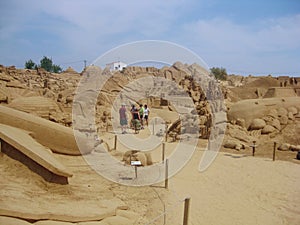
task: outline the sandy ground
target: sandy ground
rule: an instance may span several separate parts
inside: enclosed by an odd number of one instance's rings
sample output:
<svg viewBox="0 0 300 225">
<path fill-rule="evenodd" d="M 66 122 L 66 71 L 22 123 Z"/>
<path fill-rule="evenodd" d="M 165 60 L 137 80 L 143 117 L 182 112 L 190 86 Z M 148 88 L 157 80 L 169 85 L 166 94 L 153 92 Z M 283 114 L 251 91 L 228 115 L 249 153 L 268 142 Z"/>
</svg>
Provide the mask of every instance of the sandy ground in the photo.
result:
<svg viewBox="0 0 300 225">
<path fill-rule="evenodd" d="M 190 224 L 294 224 L 299 224 L 300 220 L 300 195 L 299 186 L 300 182 L 299 165 L 288 162 L 280 161 L 271 162 L 271 159 L 257 158 L 226 153 L 220 153 L 211 166 L 205 171 L 201 173 L 197 171 L 202 152 L 198 150 L 188 165 L 178 174 L 170 180 L 170 190 L 174 190 L 181 197 L 191 196 L 191 203 Z M 176 217 L 179 214 L 175 213 L 172 217 Z"/>
<path fill-rule="evenodd" d="M 203 172 L 198 171 L 199 163 L 204 151 L 207 141 L 201 140 L 192 158 L 184 168 L 169 180 L 169 188 L 164 190 L 162 182 L 153 186 L 139 187 L 124 186 L 107 180 L 94 171 L 81 156 L 54 155 L 75 175 L 69 179 L 69 185 L 52 184 L 45 181 L 22 164 L 1 153 L 0 162 L 1 179 L 0 188 L 0 208 L 2 213 L 6 210 L 14 211 L 11 216 L 23 218 L 47 213 L 51 215 L 59 214 L 61 218 L 68 222 L 74 214 L 85 216 L 89 219 L 107 211 L 107 217 L 110 213 L 109 207 L 120 207 L 127 210 L 137 217 L 134 224 L 182 224 L 184 200 L 187 196 L 191 198 L 190 206 L 189 223 L 196 225 L 203 224 L 207 225 L 258 224 L 274 225 L 281 224 L 300 224 L 300 192 L 299 187 L 300 181 L 299 164 L 280 160 L 272 161 L 271 157 L 260 158 L 259 151 L 257 157 L 252 157 L 249 149 L 236 155 L 232 152 L 220 152 L 215 160 L 208 169 Z M 151 152 L 154 163 L 161 163 L 161 145 Z M 110 132 L 101 136 L 109 145 L 113 147 L 115 133 Z M 112 153 L 117 159 L 121 159 L 121 153 L 128 150 L 125 146 L 118 142 L 118 149 Z M 178 143 L 174 142 L 166 142 L 166 157 L 170 156 Z M 136 137 L 145 138 L 150 135 L 151 126 L 140 132 Z M 177 120 L 174 114 L 174 118 L 169 116 L 173 120 Z M 158 111 L 154 115 L 160 115 Z M 132 129 L 127 131 L 133 133 Z"/>
<path fill-rule="evenodd" d="M 90 214 L 99 211 L 99 201 L 104 200 L 115 201 L 126 206 L 138 216 L 135 224 L 165 224 L 182 224 L 183 208 L 183 198 L 190 196 L 191 200 L 189 220 L 190 224 L 295 224 L 299 224 L 300 218 L 299 164 L 278 160 L 274 162 L 270 159 L 221 152 L 211 166 L 201 174 L 198 170 L 199 162 L 203 152 L 203 148 L 197 148 L 190 162 L 177 174 L 169 180 L 169 189 L 154 187 L 128 187 L 108 181 L 92 170 L 86 163 L 82 157 L 55 155 L 69 169 L 74 173 L 69 185 L 60 185 L 47 183 L 23 165 L 2 154 L 1 159 L 1 197 L 0 206 L 4 201 L 13 208 L 20 210 L 27 208 L 33 214 L 41 209 L 48 209 L 57 213 L 57 209 L 71 211 L 79 207 L 81 211 Z M 171 154 L 172 150 L 177 143 L 166 143 L 167 153 Z M 157 153 L 153 153 L 153 158 L 159 160 L 160 154 L 158 150 Z M 166 211 L 165 217 L 161 214 Z"/>
<path fill-rule="evenodd" d="M 299 224 L 300 222 L 300 192 L 299 187 L 300 183 L 299 164 L 280 160 L 284 153 L 280 152 L 276 157 L 276 161 L 272 161 L 272 154 L 262 154 L 258 151 L 256 156 L 252 158 L 252 152 L 250 148 L 236 154 L 233 152 L 220 152 L 216 159 L 206 171 L 200 173 L 198 170 L 200 160 L 203 154 L 206 144 L 206 140 L 200 140 L 199 145 L 192 158 L 186 166 L 177 174 L 169 180 L 169 184 L 168 195 L 164 194 L 163 202 L 166 212 L 165 216 L 153 211 L 151 215 L 156 215 L 152 221 L 152 224 L 182 224 L 183 216 L 183 200 L 187 197 L 191 197 L 189 224 L 199 225 L 200 224 L 231 224 Z M 159 147 L 152 152 L 152 157 L 154 162 L 161 162 L 161 148 Z M 169 142 L 166 145 L 166 155 L 169 156 L 177 144 Z M 149 135 L 149 130 L 145 129 L 138 134 L 141 137 Z M 107 135 L 108 142 L 113 143 L 113 134 Z M 122 152 L 127 150 L 120 144 L 118 150 Z M 161 191 L 161 187 L 156 190 Z"/>
</svg>

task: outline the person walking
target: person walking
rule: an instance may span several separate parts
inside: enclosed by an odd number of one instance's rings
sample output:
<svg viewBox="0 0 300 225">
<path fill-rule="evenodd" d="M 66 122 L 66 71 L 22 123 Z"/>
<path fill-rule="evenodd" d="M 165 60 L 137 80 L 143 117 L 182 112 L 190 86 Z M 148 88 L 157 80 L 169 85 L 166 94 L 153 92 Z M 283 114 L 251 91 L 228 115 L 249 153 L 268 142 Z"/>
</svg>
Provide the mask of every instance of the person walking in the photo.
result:
<svg viewBox="0 0 300 225">
<path fill-rule="evenodd" d="M 145 103 L 144 108 L 144 117 L 147 127 L 148 125 L 148 120 L 150 113 L 150 111 L 147 105 Z"/>
<path fill-rule="evenodd" d="M 120 119 L 120 123 L 122 132 L 122 134 L 128 133 L 126 131 L 126 126 L 127 128 L 128 123 L 126 111 L 126 106 L 124 102 L 119 110 Z"/>
</svg>

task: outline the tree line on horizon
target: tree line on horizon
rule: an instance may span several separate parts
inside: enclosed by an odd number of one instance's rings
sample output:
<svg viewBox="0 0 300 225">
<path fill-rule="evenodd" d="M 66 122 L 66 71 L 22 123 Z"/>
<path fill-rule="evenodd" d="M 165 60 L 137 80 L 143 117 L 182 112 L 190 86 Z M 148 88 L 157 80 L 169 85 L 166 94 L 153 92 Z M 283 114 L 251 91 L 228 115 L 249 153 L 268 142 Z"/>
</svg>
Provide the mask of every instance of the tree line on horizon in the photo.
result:
<svg viewBox="0 0 300 225">
<path fill-rule="evenodd" d="M 25 62 L 25 69 L 35 69 L 42 68 L 49 72 L 58 73 L 62 72 L 62 68 L 58 65 L 54 64 L 53 63 L 52 59 L 45 56 L 40 60 L 40 64 L 37 64 L 31 59 Z M 216 79 L 221 80 L 227 80 L 228 75 L 226 69 L 222 67 L 214 67 L 210 68 L 211 73 L 213 74 Z"/>
<path fill-rule="evenodd" d="M 45 56 L 40 60 L 40 64 L 36 64 L 32 59 L 29 59 L 29 60 L 25 62 L 25 69 L 35 69 L 42 68 L 49 72 L 58 73 L 62 72 L 62 68 L 58 65 L 54 64 L 53 63 L 52 59 Z"/>
</svg>

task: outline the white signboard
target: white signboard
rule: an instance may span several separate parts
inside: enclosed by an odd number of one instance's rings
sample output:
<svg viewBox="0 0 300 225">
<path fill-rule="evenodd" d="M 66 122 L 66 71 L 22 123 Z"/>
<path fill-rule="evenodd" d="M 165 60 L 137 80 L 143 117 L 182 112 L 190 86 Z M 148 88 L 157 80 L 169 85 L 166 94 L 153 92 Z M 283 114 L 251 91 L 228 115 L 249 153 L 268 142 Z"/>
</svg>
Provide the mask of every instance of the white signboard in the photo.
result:
<svg viewBox="0 0 300 225">
<path fill-rule="evenodd" d="M 142 166 L 141 161 L 131 161 L 131 166 L 141 166 L 141 164 Z"/>
</svg>

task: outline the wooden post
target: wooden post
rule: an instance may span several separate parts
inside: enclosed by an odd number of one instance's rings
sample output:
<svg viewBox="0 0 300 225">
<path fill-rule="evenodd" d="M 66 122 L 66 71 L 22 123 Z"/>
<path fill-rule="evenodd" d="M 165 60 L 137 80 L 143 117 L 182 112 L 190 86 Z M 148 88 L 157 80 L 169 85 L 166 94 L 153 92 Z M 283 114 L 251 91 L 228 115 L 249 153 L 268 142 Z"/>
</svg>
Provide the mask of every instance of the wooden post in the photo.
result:
<svg viewBox="0 0 300 225">
<path fill-rule="evenodd" d="M 184 210 L 183 225 L 188 225 L 188 221 L 189 209 L 190 198 L 185 198 L 184 209 Z"/>
<path fill-rule="evenodd" d="M 252 154 L 254 158 L 255 154 L 256 142 L 256 141 L 253 141 L 252 150 Z"/>
<path fill-rule="evenodd" d="M 273 161 L 275 161 L 276 149 L 276 144 L 278 143 L 274 142 L 273 156 Z"/>
<path fill-rule="evenodd" d="M 135 166 L 135 178 L 137 178 L 137 166 Z"/>
<path fill-rule="evenodd" d="M 2 140 L 0 138 L 0 152 L 2 152 Z"/>
<path fill-rule="evenodd" d="M 162 143 L 162 161 L 164 164 L 165 156 L 165 143 Z"/>
<path fill-rule="evenodd" d="M 168 136 L 168 125 L 166 122 L 165 127 L 165 142 L 167 142 Z"/>
<path fill-rule="evenodd" d="M 114 142 L 114 150 L 118 149 L 117 148 L 117 135 L 115 135 Z"/>
<path fill-rule="evenodd" d="M 166 159 L 165 164 L 165 188 L 168 189 L 168 159 Z"/>
</svg>

